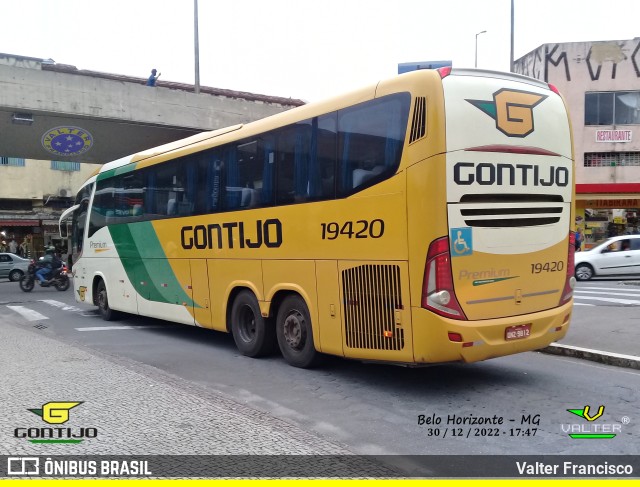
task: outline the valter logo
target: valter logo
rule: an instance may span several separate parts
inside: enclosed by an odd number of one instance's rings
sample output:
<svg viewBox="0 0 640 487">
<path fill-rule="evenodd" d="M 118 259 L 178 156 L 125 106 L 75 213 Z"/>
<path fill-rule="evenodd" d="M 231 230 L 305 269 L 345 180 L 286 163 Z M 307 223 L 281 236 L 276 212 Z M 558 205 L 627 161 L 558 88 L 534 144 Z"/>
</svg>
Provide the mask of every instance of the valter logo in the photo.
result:
<svg viewBox="0 0 640 487">
<path fill-rule="evenodd" d="M 19 427 L 14 429 L 14 437 L 28 439 L 29 442 L 34 443 L 46 444 L 48 443 L 77 444 L 82 442 L 88 438 L 96 438 L 98 433 L 97 428 L 93 427 L 86 428 L 84 427 L 77 428 L 69 427 Z M 52 425 L 61 425 L 67 423 L 70 418 L 70 410 L 84 402 L 48 402 L 39 409 L 27 409 L 31 412 L 40 417 L 45 422 Z"/>
<path fill-rule="evenodd" d="M 581 409 L 567 409 L 568 412 L 580 417 L 587 421 L 587 423 L 567 424 L 562 424 L 562 430 L 570 437 L 574 439 L 611 439 L 621 432 L 622 424 L 610 423 L 594 422 L 602 417 L 605 409 L 604 405 L 599 406 L 598 410 L 591 410 L 588 405 Z"/>
</svg>

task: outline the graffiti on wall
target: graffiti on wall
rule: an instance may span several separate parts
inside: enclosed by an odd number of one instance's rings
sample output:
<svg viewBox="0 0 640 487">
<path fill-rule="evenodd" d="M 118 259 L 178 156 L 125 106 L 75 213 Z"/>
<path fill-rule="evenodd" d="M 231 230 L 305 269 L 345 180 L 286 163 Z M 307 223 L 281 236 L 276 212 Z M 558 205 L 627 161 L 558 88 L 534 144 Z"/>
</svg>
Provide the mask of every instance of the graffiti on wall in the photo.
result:
<svg viewBox="0 0 640 487">
<path fill-rule="evenodd" d="M 555 75 L 559 76 L 562 71 L 567 81 L 571 81 L 572 74 L 577 75 L 577 71 L 586 70 L 592 81 L 608 78 L 615 80 L 619 67 L 631 67 L 637 78 L 640 78 L 640 37 L 632 40 L 586 43 L 545 44 L 517 61 L 514 65 L 515 72 L 539 79 L 548 82 L 550 70 L 556 70 Z"/>
</svg>

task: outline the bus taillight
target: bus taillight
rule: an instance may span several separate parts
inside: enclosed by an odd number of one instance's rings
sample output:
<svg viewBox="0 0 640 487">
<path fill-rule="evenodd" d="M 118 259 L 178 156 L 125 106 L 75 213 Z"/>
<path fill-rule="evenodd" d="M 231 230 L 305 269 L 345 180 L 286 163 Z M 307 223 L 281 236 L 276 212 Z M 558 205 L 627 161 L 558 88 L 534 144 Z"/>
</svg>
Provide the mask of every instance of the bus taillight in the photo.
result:
<svg viewBox="0 0 640 487">
<path fill-rule="evenodd" d="M 450 261 L 450 254 L 448 237 L 442 237 L 433 241 L 429 247 L 425 269 L 422 294 L 422 307 L 430 310 L 442 316 L 460 320 L 465 320 L 467 319 L 463 312 L 457 299 L 453 287 L 453 279 Z"/>
<path fill-rule="evenodd" d="M 567 271 L 564 289 L 561 298 L 559 305 L 562 305 L 568 302 L 573 296 L 573 290 L 575 286 L 575 279 L 574 275 L 575 267 L 575 232 L 569 232 L 569 244 L 567 266 Z"/>
<path fill-rule="evenodd" d="M 444 67 L 438 68 L 436 71 L 438 72 L 441 78 L 442 79 L 443 79 L 449 75 L 450 75 L 452 68 L 451 66 L 446 66 Z"/>
<path fill-rule="evenodd" d="M 548 86 L 550 90 L 559 95 L 560 95 L 560 93 L 558 89 L 555 85 L 549 83 Z"/>
</svg>

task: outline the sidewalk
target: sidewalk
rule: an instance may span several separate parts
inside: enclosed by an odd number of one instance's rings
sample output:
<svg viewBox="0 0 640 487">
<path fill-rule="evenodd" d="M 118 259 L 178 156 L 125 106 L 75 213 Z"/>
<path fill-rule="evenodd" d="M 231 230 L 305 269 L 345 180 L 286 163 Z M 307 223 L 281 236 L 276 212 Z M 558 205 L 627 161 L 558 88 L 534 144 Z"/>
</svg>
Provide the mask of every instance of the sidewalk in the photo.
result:
<svg viewBox="0 0 640 487">
<path fill-rule="evenodd" d="M 98 436 L 85 438 L 80 444 L 33 444 L 26 438 L 5 434 L 0 436 L 0 455 L 249 455 L 353 455 L 347 448 L 301 429 L 295 425 L 246 406 L 203 386 L 185 381 L 155 368 L 126 359 L 112 357 L 76 344 L 70 345 L 48 337 L 10 318 L 3 321 L 0 327 L 0 368 L 3 380 L 0 396 L 3 412 L 0 424 L 2 431 L 12 432 L 17 428 L 37 428 L 59 426 L 49 424 L 29 410 L 42 408 L 47 402 L 81 402 L 68 412 L 69 420 L 64 426 L 76 431 L 80 428 L 95 428 Z"/>
<path fill-rule="evenodd" d="M 640 370 L 640 315 L 638 306 L 621 307 L 617 309 L 617 320 L 603 321 L 589 318 L 588 307 L 574 306 L 569 330 L 566 336 L 560 342 L 554 343 L 541 351 L 545 353 L 574 357 L 610 365 L 632 368 Z M 629 281 L 622 284 L 639 286 L 640 282 Z"/>
</svg>

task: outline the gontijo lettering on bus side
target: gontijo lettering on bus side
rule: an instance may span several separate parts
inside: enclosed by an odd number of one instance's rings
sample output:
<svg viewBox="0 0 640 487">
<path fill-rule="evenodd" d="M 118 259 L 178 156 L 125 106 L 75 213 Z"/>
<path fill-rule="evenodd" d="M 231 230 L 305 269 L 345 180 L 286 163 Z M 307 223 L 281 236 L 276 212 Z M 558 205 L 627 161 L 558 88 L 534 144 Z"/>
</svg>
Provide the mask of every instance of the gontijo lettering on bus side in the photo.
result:
<svg viewBox="0 0 640 487">
<path fill-rule="evenodd" d="M 262 247 L 277 248 L 282 245 L 282 223 L 277 219 L 268 219 L 264 220 L 256 220 L 254 225 L 248 224 L 245 229 L 245 222 L 212 223 L 207 225 L 183 226 L 180 231 L 182 247 L 187 250 L 192 249 L 213 249 L 234 248 L 234 239 L 238 242 L 240 248 L 258 248 Z"/>
</svg>

